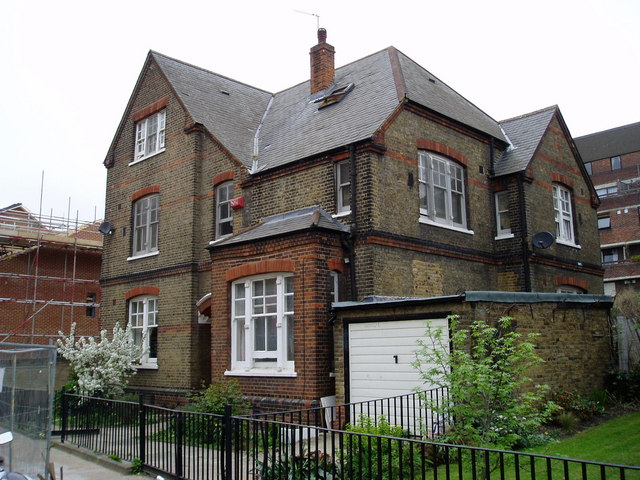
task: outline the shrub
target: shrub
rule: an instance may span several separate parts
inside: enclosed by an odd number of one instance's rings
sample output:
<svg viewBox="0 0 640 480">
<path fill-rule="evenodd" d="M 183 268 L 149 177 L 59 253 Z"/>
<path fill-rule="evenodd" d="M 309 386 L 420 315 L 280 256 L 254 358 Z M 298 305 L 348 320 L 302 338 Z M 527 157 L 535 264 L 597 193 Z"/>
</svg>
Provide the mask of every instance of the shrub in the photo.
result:
<svg viewBox="0 0 640 480">
<path fill-rule="evenodd" d="M 225 411 L 225 406 L 229 403 L 232 407 L 232 415 L 239 415 L 248 412 L 250 405 L 243 397 L 243 395 L 236 380 L 232 379 L 225 379 L 209 385 L 207 389 L 201 392 L 195 393 L 189 396 L 190 403 L 187 407 L 187 410 L 203 413 L 210 413 L 220 415 L 224 415 Z"/>
<path fill-rule="evenodd" d="M 257 467 L 253 473 L 256 480 L 260 479 L 277 480 L 303 480 L 307 479 L 330 480 L 337 480 L 343 478 L 340 467 L 333 460 L 330 456 L 318 451 L 309 452 L 305 452 L 301 455 L 285 457 L 281 457 L 277 452 L 273 451 L 269 453 L 269 458 L 267 462 L 259 461 L 256 462 Z"/>
<path fill-rule="evenodd" d="M 454 420 L 449 430 L 440 437 L 443 442 L 486 447 L 513 448 L 528 442 L 528 438 L 537 433 L 540 427 L 558 407 L 554 403 L 545 400 L 548 389 L 547 385 L 532 385 L 526 373 L 532 366 L 542 361 L 535 353 L 534 334 L 520 335 L 508 317 L 500 318 L 494 327 L 482 321 L 475 321 L 467 328 L 459 328 L 458 316 L 449 316 L 451 334 L 450 339 L 445 338 L 441 330 L 428 324 L 425 338 L 417 342 L 421 348 L 416 352 L 416 360 L 413 365 L 420 371 L 420 376 L 427 385 L 448 388 L 448 402 L 423 396 L 422 402 L 440 418 Z"/>
<path fill-rule="evenodd" d="M 605 387 L 607 391 L 617 399 L 624 402 L 637 401 L 640 399 L 640 364 L 636 364 L 635 367 L 628 371 L 624 371 L 614 370 L 609 372 L 605 380 Z"/>
<path fill-rule="evenodd" d="M 383 414 L 375 422 L 371 418 L 361 414 L 357 424 L 350 424 L 345 427 L 347 431 L 367 435 L 350 435 L 345 438 L 345 444 L 342 452 L 344 472 L 352 473 L 357 478 L 368 478 L 367 475 L 370 471 L 376 479 L 387 480 L 399 478 L 413 478 L 412 475 L 417 475 L 429 461 L 421 450 L 420 445 L 395 439 L 408 438 L 408 433 L 398 426 L 391 425 Z"/>
<path fill-rule="evenodd" d="M 557 411 L 554 420 L 558 423 L 558 417 L 561 413 L 565 413 L 569 412 L 574 414 L 578 419 L 583 420 L 602 413 L 604 412 L 605 406 L 594 400 L 589 399 L 578 393 L 564 391 L 566 392 L 557 392 L 552 395 L 552 400 L 562 409 Z"/>
</svg>

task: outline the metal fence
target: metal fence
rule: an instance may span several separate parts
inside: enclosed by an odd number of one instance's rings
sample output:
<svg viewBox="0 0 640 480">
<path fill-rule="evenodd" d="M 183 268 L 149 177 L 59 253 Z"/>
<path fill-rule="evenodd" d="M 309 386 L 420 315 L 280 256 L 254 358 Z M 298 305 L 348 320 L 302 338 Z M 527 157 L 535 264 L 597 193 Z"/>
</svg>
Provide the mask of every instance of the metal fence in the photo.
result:
<svg viewBox="0 0 640 480">
<path fill-rule="evenodd" d="M 440 479 L 445 480 L 544 480 L 599 479 L 640 480 L 640 466 L 615 465 L 518 452 L 449 445 L 431 441 L 426 438 L 404 438 L 355 432 L 315 425 L 310 421 L 296 423 L 278 420 L 275 416 L 244 417 L 231 415 L 230 406 L 224 416 L 173 410 L 131 402 L 121 402 L 64 394 L 59 418 L 61 439 L 98 452 L 131 461 L 138 459 L 147 471 L 180 479 L 201 480 L 300 480 L 305 479 L 342 480 Z M 317 414 L 309 414 L 308 418 L 321 419 Z"/>
</svg>

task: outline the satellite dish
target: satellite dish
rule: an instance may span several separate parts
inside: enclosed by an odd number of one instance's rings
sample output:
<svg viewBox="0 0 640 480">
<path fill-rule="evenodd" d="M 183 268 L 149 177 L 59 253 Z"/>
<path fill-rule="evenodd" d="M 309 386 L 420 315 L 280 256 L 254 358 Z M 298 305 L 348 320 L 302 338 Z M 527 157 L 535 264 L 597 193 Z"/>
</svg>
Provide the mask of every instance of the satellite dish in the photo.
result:
<svg viewBox="0 0 640 480">
<path fill-rule="evenodd" d="M 554 241 L 554 237 L 551 233 L 546 231 L 535 233 L 532 238 L 532 242 L 533 246 L 541 249 L 545 249 L 552 245 Z"/>
<path fill-rule="evenodd" d="M 106 221 L 99 226 L 99 232 L 104 235 L 108 235 L 112 234 L 115 230 L 115 228 L 110 222 Z"/>
</svg>

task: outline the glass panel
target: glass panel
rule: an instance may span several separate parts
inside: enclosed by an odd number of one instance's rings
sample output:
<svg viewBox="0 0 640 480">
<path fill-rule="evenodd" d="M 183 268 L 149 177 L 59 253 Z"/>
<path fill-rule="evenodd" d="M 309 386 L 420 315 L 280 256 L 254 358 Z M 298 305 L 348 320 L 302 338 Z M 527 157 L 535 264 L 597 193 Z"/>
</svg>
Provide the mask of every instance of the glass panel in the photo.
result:
<svg viewBox="0 0 640 480">
<path fill-rule="evenodd" d="M 152 359 L 157 359 L 158 334 L 158 330 L 157 327 L 152 327 L 147 330 L 149 339 L 149 351 L 148 356 Z"/>
<path fill-rule="evenodd" d="M 434 196 L 435 216 L 439 218 L 446 219 L 446 197 L 447 193 L 445 189 L 439 188 L 434 188 Z"/>
<path fill-rule="evenodd" d="M 294 361 L 294 334 L 293 315 L 285 315 L 286 326 L 287 346 L 287 361 Z"/>
<path fill-rule="evenodd" d="M 277 316 L 270 316 L 266 317 L 267 339 L 267 351 L 277 351 Z"/>
<path fill-rule="evenodd" d="M 254 350 L 261 351 L 265 351 L 265 338 L 266 334 L 265 329 L 265 318 L 255 318 L 254 321 Z"/>
<path fill-rule="evenodd" d="M 452 193 L 452 219 L 454 223 L 459 224 L 463 224 L 463 196 L 458 193 Z"/>
<path fill-rule="evenodd" d="M 142 328 L 138 327 L 132 329 L 133 339 L 133 343 L 137 346 L 142 346 L 142 342 L 143 338 Z"/>
<path fill-rule="evenodd" d="M 236 328 L 236 360 L 241 361 L 245 361 L 245 334 L 244 321 L 239 320 L 235 322 Z"/>
</svg>

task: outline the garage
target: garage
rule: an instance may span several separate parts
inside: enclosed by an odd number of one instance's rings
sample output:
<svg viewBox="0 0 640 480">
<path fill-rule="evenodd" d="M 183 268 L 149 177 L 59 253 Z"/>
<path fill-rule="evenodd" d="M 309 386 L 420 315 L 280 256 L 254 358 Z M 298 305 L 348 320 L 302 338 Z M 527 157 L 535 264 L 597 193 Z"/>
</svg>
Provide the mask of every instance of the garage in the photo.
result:
<svg viewBox="0 0 640 480">
<path fill-rule="evenodd" d="M 417 340 L 425 336 L 427 321 L 431 322 L 432 328 L 442 329 L 444 343 L 448 344 L 448 322 L 446 318 L 360 322 L 349 322 L 348 327 L 348 379 L 349 402 L 360 402 L 374 399 L 398 396 L 412 393 L 416 388 L 427 389 L 432 387 L 423 384 L 417 369 L 412 366 L 415 356 L 414 352 L 418 349 Z"/>
</svg>

